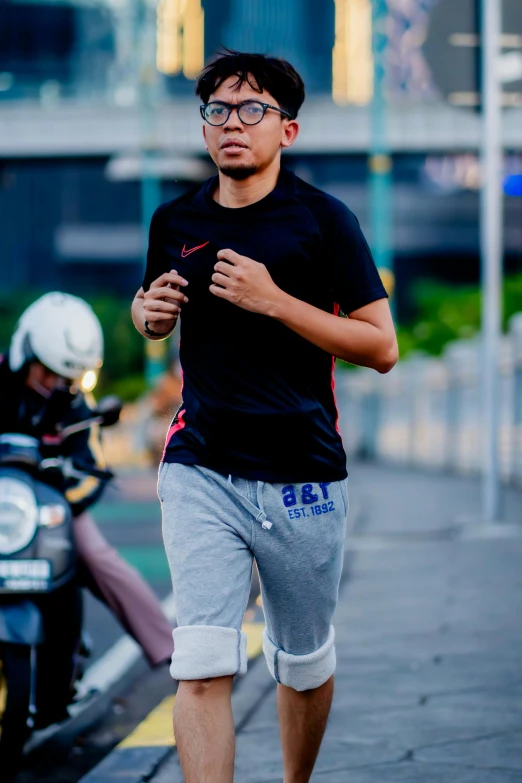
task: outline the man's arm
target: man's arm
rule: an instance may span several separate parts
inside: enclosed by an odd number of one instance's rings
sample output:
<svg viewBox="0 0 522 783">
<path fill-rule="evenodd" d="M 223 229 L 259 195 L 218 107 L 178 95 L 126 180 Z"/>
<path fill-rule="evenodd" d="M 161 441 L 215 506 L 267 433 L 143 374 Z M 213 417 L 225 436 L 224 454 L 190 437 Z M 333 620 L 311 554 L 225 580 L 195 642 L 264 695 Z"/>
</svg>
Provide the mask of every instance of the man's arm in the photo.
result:
<svg viewBox="0 0 522 783">
<path fill-rule="evenodd" d="M 372 368 L 383 374 L 392 369 L 398 358 L 398 347 L 392 319 L 387 300 L 379 299 L 349 314 L 348 318 L 340 318 L 293 297 L 276 286 L 264 264 L 240 255 L 227 248 L 219 252 L 210 290 L 214 295 L 227 300 L 247 310 L 275 318 L 307 340 L 332 355 L 351 363 Z"/>
<path fill-rule="evenodd" d="M 175 328 L 182 304 L 188 302 L 188 297 L 179 289 L 189 284 L 172 269 L 171 272 L 163 274 L 153 282 L 146 293 L 142 286 L 136 294 L 131 307 L 132 319 L 136 328 L 147 340 L 162 340 L 169 336 Z M 148 322 L 150 330 L 158 333 L 158 337 L 150 335 L 145 331 L 145 321 Z"/>
<path fill-rule="evenodd" d="M 107 484 L 108 483 L 88 474 L 88 468 L 106 469 L 106 464 L 101 445 L 99 425 L 94 425 L 87 430 L 83 430 L 71 436 L 64 441 L 62 449 L 63 456 L 72 458 L 80 470 L 86 469 L 87 473 L 82 479 L 72 478 L 66 479 L 65 496 L 71 507 L 74 517 L 78 516 L 100 498 Z M 64 420 L 65 425 L 72 424 L 84 420 L 92 415 L 92 410 L 82 396 L 77 398 L 71 407 L 71 416 Z"/>
<path fill-rule="evenodd" d="M 381 373 L 389 372 L 398 361 L 398 348 L 395 332 L 387 299 L 381 299 L 373 302 L 352 313 L 346 318 L 340 318 L 288 295 L 284 295 L 276 300 L 268 313 L 307 340 L 334 356 L 356 365 L 369 367 Z"/>
</svg>

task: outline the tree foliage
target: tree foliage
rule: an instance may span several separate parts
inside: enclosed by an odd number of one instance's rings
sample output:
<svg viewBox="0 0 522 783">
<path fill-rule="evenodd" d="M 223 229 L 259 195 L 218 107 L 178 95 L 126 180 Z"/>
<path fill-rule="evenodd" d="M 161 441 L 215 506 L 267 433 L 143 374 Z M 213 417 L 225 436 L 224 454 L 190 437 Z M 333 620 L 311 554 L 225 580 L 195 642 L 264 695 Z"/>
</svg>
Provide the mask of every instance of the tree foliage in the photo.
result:
<svg viewBox="0 0 522 783">
<path fill-rule="evenodd" d="M 399 346 L 402 359 L 414 350 L 434 355 L 440 355 L 446 345 L 453 340 L 471 337 L 479 331 L 481 316 L 481 293 L 478 286 L 454 286 L 436 281 L 422 280 L 415 286 L 414 297 L 417 313 L 416 319 L 412 323 L 398 327 Z M 503 307 L 502 314 L 503 329 L 506 330 L 510 317 L 516 313 L 522 311 L 522 274 L 505 278 L 502 291 Z"/>
</svg>

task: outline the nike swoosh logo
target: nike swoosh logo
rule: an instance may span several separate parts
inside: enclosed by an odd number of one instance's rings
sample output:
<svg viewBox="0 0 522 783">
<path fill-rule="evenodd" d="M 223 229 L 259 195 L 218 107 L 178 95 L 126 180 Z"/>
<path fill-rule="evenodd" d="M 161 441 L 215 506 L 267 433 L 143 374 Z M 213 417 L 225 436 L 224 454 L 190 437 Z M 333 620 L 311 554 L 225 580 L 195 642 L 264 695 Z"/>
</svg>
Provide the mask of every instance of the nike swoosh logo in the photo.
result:
<svg viewBox="0 0 522 783">
<path fill-rule="evenodd" d="M 184 245 L 180 255 L 184 258 L 209 244 L 209 241 L 188 250 L 186 249 L 186 245 Z"/>
</svg>

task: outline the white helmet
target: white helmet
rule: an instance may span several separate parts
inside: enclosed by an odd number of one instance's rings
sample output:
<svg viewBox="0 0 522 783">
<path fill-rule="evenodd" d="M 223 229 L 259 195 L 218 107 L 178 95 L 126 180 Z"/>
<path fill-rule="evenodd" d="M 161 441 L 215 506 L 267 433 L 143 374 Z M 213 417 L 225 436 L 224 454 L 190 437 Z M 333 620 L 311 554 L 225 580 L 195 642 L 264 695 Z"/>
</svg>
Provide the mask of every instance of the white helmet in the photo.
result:
<svg viewBox="0 0 522 783">
<path fill-rule="evenodd" d="M 64 378 L 79 379 L 86 371 L 98 369 L 103 362 L 103 333 L 98 319 L 90 306 L 83 300 L 77 297 L 59 292 L 51 292 L 41 297 L 28 307 L 19 319 L 11 341 L 9 356 L 9 364 L 12 371 L 17 371 L 27 362 L 35 359 Z"/>
</svg>

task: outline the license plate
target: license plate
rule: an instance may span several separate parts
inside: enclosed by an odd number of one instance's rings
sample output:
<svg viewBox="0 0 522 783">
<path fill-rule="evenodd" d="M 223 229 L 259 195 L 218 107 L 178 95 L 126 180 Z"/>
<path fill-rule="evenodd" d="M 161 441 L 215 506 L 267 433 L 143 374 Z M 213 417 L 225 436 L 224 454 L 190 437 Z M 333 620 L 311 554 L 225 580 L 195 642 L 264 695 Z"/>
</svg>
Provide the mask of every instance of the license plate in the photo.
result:
<svg viewBox="0 0 522 783">
<path fill-rule="evenodd" d="M 43 591 L 48 589 L 51 576 L 51 563 L 46 560 L 0 560 L 0 590 L 5 590 L 22 592 L 29 591 Z"/>
</svg>

